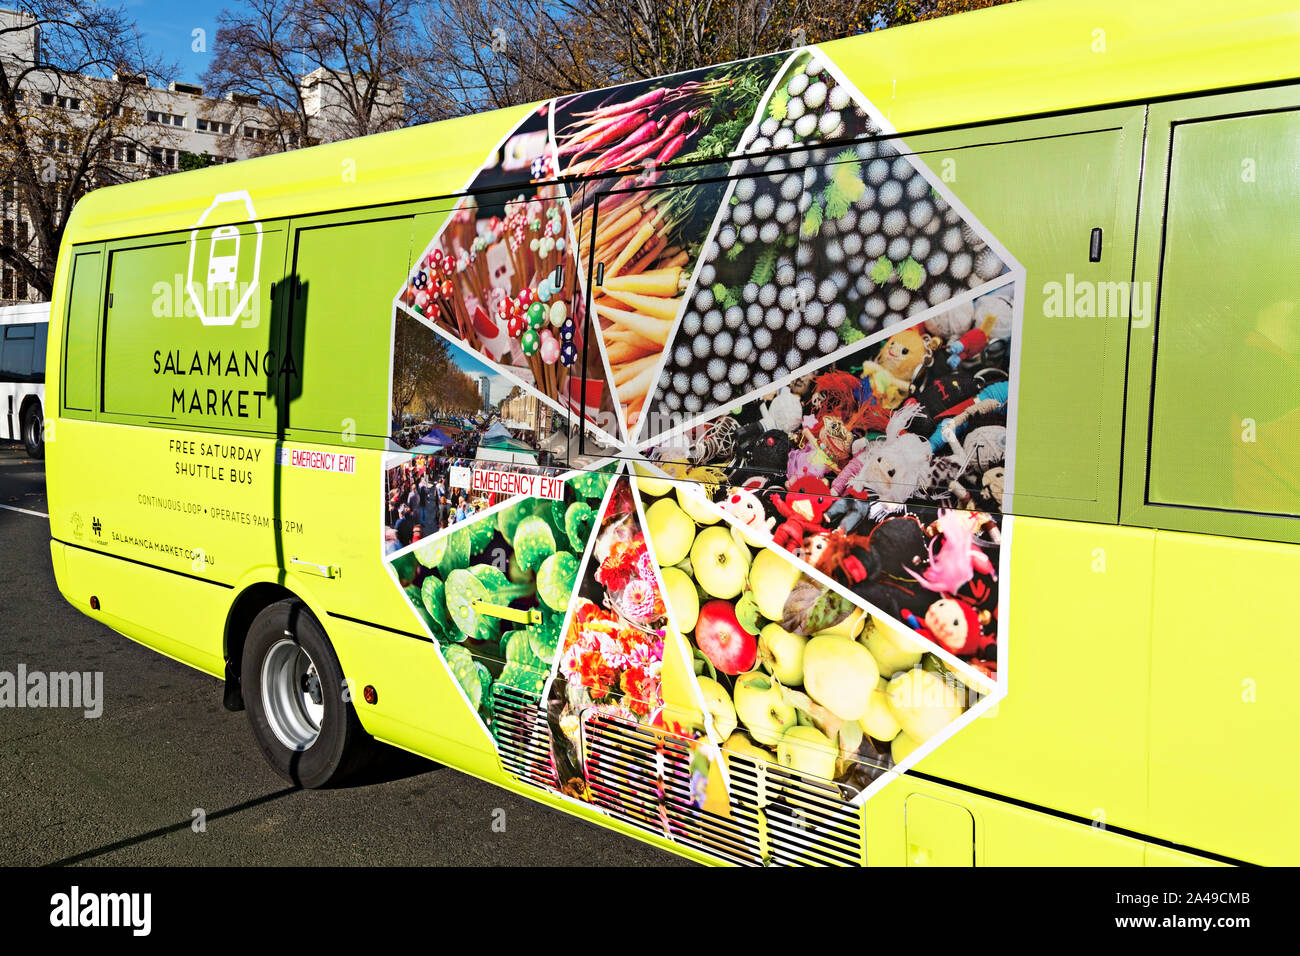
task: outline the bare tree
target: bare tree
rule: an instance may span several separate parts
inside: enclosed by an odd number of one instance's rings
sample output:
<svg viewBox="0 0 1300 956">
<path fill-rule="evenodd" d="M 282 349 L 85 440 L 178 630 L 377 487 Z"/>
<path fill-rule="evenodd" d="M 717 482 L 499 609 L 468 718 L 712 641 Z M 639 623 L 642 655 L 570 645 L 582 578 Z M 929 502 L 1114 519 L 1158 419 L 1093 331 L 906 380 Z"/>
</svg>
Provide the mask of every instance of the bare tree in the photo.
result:
<svg viewBox="0 0 1300 956">
<path fill-rule="evenodd" d="M 668 74 L 1010 1 L 1004 0 L 696 0 L 672 4 L 656 0 L 449 0 L 424 6 L 409 69 L 409 100 L 413 114 L 425 120 L 514 105 L 632 80 Z"/>
<path fill-rule="evenodd" d="M 145 160 L 166 134 L 147 142 L 138 138 L 137 93 L 145 77 L 169 77 L 171 70 L 146 52 L 134 26 L 122 9 L 86 0 L 29 0 L 21 14 L 7 13 L 0 23 L 0 83 L 0 184 L 17 209 L 0 236 L 0 260 L 45 299 L 52 294 L 57 254 L 69 214 L 77 200 L 92 188 L 141 176 L 139 164 L 125 161 L 139 150 Z"/>
<path fill-rule="evenodd" d="M 596 32 L 598 25 L 574 14 L 565 4 L 544 0 L 447 0 L 422 6 L 413 40 L 408 45 L 408 105 L 414 118 L 426 121 L 490 110 L 607 85 L 618 80 L 624 71 L 618 60 L 608 56 L 608 45 Z"/>
<path fill-rule="evenodd" d="M 420 410 L 426 412 L 471 413 L 479 409 L 481 400 L 476 381 L 452 362 L 449 347 L 444 339 L 405 313 L 398 311 L 394 337 L 393 374 L 391 409 L 394 424 L 400 423 L 407 411 Z"/>
<path fill-rule="evenodd" d="M 571 19 L 581 19 L 592 26 L 592 36 L 601 39 L 607 48 L 606 55 L 618 61 L 630 77 L 644 78 L 690 70 L 702 66 L 760 55 L 810 43 L 823 42 L 889 27 L 1005 3 L 1011 0 L 790 0 L 696 0 L 684 3 L 665 3 L 660 0 L 560 0 L 555 4 Z"/>
<path fill-rule="evenodd" d="M 642 78 L 679 72 L 701 66 L 758 55 L 796 45 L 796 41 L 789 28 L 809 5 L 801 0 L 699 0 L 695 2 L 666 4 L 651 0 L 561 0 L 571 15 L 593 24 L 609 46 L 609 55 L 617 59 L 631 78 Z"/>
<path fill-rule="evenodd" d="M 211 95 L 247 94 L 259 100 L 264 150 L 281 151 L 330 139 L 342 139 L 397 128 L 404 123 L 402 69 L 408 60 L 402 45 L 410 26 L 413 0 L 247 0 L 237 9 L 219 14 L 213 61 L 203 80 Z"/>
</svg>

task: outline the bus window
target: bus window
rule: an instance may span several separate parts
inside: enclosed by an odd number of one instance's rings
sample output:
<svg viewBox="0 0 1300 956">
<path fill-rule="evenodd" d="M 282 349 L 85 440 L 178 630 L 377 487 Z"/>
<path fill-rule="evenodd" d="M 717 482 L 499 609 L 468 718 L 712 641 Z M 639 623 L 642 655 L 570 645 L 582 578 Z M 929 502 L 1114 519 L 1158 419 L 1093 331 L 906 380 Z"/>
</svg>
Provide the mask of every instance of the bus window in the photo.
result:
<svg viewBox="0 0 1300 956">
<path fill-rule="evenodd" d="M 1300 515 L 1300 290 L 1294 265 L 1300 260 L 1300 185 L 1294 175 L 1300 131 L 1300 111 L 1293 111 L 1180 124 L 1173 131 L 1155 348 L 1154 385 L 1147 484 L 1147 503 L 1277 515 Z"/>
<path fill-rule="evenodd" d="M 311 441 L 350 443 L 357 436 L 381 437 L 387 434 L 387 395 L 393 315 L 393 268 L 408 261 L 412 219 L 406 217 L 300 228 L 295 234 L 294 275 L 289 324 L 292 357 L 300 376 L 301 390 L 290 395 L 288 429 Z"/>
<path fill-rule="evenodd" d="M 36 325 L 36 340 L 34 346 L 33 373 L 37 382 L 44 383 L 45 377 L 45 370 L 46 350 L 48 334 L 48 322 Z"/>
<path fill-rule="evenodd" d="M 1121 110 L 908 138 L 908 145 L 951 189 L 974 218 L 1014 256 L 1027 273 L 1022 298 L 1021 356 L 1016 364 L 1015 446 L 1013 512 L 1017 514 L 1113 523 L 1117 514 L 1125 349 L 1129 313 L 1149 318 L 1149 301 L 1129 294 L 1142 111 Z M 944 350 L 941 359 L 967 369 L 964 353 Z M 1100 245 L 1095 262 L 1090 255 L 1090 237 L 1096 232 Z M 939 243 L 931 255 L 946 252 Z M 942 319 L 931 328 L 942 333 Z"/>
<path fill-rule="evenodd" d="M 36 333 L 36 324 L 22 324 L 5 327 L 3 352 L 0 358 L 0 376 L 9 381 L 20 382 L 36 382 L 43 379 L 43 365 L 38 378 L 35 357 Z"/>
<path fill-rule="evenodd" d="M 72 280 L 65 320 L 66 342 L 64 351 L 63 382 L 64 408 L 88 412 L 93 411 L 96 388 L 96 355 L 100 316 L 102 265 L 102 256 L 98 251 L 74 255 Z"/>
<path fill-rule="evenodd" d="M 272 304 L 272 291 L 281 277 L 272 264 L 283 260 L 284 231 L 264 229 L 261 234 L 247 230 L 241 235 L 245 260 L 251 262 L 253 245 L 262 244 L 260 274 L 255 282 L 250 268 L 234 286 L 208 286 L 203 272 L 196 271 L 190 280 L 191 242 L 188 232 L 148 246 L 122 245 L 109 251 L 101 415 L 117 416 L 122 422 L 268 433 L 277 427 L 278 394 L 283 379 L 293 380 L 294 370 L 282 349 L 283 327 Z"/>
</svg>

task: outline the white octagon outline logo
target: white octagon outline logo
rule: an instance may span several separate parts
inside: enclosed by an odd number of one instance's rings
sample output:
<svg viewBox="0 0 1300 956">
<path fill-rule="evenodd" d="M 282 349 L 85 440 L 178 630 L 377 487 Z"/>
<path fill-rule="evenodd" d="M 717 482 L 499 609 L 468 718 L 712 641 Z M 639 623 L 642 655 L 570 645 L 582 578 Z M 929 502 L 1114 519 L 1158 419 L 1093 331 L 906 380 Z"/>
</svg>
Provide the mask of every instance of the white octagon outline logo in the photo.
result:
<svg viewBox="0 0 1300 956">
<path fill-rule="evenodd" d="M 191 229 L 186 292 L 204 326 L 232 326 L 242 313 L 259 286 L 260 262 L 263 236 L 262 225 L 257 219 L 250 194 L 245 190 L 217 194 Z M 242 200 L 248 221 L 253 225 L 256 236 L 253 275 L 248 287 L 234 309 L 227 315 L 208 315 L 200 298 L 196 293 L 193 273 L 196 247 L 198 243 L 198 233 L 212 213 L 220 206 Z"/>
</svg>

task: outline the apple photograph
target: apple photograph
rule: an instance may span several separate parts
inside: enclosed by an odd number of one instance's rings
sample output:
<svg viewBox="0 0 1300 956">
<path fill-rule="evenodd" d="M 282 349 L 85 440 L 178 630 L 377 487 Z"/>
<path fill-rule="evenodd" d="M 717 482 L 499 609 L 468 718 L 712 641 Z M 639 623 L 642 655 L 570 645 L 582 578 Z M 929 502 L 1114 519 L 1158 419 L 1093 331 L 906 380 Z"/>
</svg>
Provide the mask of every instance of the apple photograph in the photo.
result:
<svg viewBox="0 0 1300 956">
<path fill-rule="evenodd" d="M 609 472 L 581 472 L 566 480 L 563 501 L 526 497 L 514 498 L 472 519 L 417 543 L 414 549 L 389 558 L 389 568 L 471 706 L 489 728 L 494 729 L 494 700 L 498 687 L 540 698 L 553 661 L 596 515 L 610 480 Z"/>
<path fill-rule="evenodd" d="M 646 526 L 671 620 L 688 642 L 699 687 L 708 708 L 713 729 L 727 754 L 766 761 L 838 784 L 849 799 L 917 748 L 941 734 L 981 696 L 904 628 L 879 620 L 849 598 L 805 573 L 786 553 L 729 524 L 712 504 L 688 491 L 689 483 L 642 476 L 636 480 L 645 505 Z"/>
<path fill-rule="evenodd" d="M 1003 493 L 1007 485 L 1007 423 L 1014 286 L 1004 286 L 970 301 L 961 301 L 874 344 L 862 346 L 829 363 L 809 367 L 772 390 L 667 439 L 649 454 L 667 474 L 701 479 L 695 488 L 755 540 L 771 543 L 853 592 L 874 608 L 989 677 L 996 678 Z"/>
<path fill-rule="evenodd" d="M 578 287 L 576 257 L 567 201 L 561 184 L 541 182 L 554 172 L 547 105 L 526 118 L 490 157 L 468 188 L 481 191 L 460 200 L 412 268 L 398 295 L 398 305 L 420 320 L 469 345 L 478 355 L 507 370 L 559 408 L 571 409 L 601 423 L 612 414 L 612 393 L 597 349 L 586 351 L 584 308 L 585 298 Z"/>
</svg>

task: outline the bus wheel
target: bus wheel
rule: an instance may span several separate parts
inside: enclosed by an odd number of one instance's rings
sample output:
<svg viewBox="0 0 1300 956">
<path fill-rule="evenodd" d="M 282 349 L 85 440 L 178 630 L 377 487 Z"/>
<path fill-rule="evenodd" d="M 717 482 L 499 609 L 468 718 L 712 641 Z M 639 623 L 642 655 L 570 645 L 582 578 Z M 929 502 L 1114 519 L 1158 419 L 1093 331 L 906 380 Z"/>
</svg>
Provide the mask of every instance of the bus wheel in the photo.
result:
<svg viewBox="0 0 1300 956">
<path fill-rule="evenodd" d="M 344 691 L 344 680 L 338 660 L 321 626 L 301 601 L 284 599 L 264 609 L 253 621 L 245 644 L 241 667 L 241 680 L 248 716 L 255 737 L 266 758 L 280 775 L 304 788 L 320 788 L 339 783 L 366 763 L 373 746 Z"/>
<path fill-rule="evenodd" d="M 23 416 L 22 425 L 22 436 L 26 451 L 31 458 L 38 459 L 43 458 L 43 417 L 39 405 L 33 403 Z"/>
</svg>

